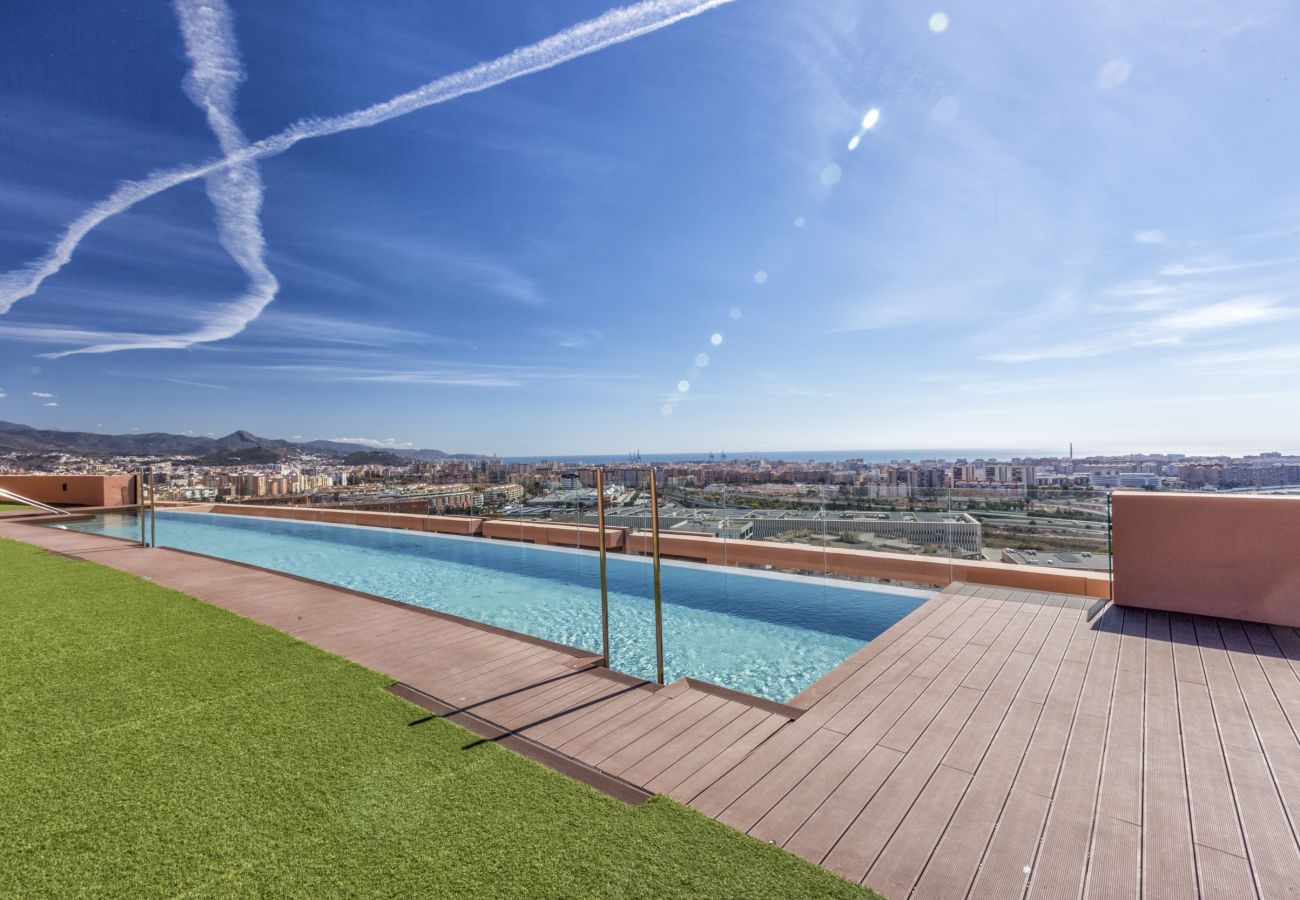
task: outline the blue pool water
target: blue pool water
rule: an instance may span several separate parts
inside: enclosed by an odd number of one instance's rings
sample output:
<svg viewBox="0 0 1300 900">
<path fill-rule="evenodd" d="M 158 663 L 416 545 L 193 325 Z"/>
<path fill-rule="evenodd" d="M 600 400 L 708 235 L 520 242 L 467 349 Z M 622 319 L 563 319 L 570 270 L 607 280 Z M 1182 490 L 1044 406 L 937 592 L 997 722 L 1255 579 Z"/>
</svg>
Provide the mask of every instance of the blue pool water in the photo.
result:
<svg viewBox="0 0 1300 900">
<path fill-rule="evenodd" d="M 161 511 L 157 513 L 159 544 L 284 571 L 429 608 L 600 653 L 600 605 L 598 556 L 589 552 L 394 530 L 212 514 Z M 662 571 L 666 679 L 692 677 L 778 701 L 787 701 L 926 600 L 928 592 L 837 582 L 665 561 Z M 652 570 L 648 560 L 612 554 L 608 564 L 612 668 L 653 680 L 655 672 Z M 111 514 L 67 524 L 70 529 L 138 539 L 138 520 L 131 515 Z"/>
</svg>

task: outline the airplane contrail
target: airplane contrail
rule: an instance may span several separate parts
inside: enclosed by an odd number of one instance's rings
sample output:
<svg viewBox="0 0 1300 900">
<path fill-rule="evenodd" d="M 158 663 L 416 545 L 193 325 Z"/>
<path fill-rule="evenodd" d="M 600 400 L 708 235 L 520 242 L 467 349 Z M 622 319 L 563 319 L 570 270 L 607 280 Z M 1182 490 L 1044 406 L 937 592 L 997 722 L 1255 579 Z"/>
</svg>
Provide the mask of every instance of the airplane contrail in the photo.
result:
<svg viewBox="0 0 1300 900">
<path fill-rule="evenodd" d="M 448 75 L 386 101 L 340 116 L 303 119 L 280 132 L 232 152 L 223 147 L 224 157 L 204 164 L 161 171 L 141 180 L 126 182 L 67 226 L 63 235 L 44 257 L 0 276 L 0 315 L 6 312 L 18 301 L 35 293 L 44 281 L 64 267 L 87 234 L 105 220 L 171 188 L 221 172 L 238 172 L 244 166 L 286 151 L 301 141 L 373 126 L 398 117 L 565 63 L 571 60 L 663 28 L 735 0 L 648 0 L 615 9 L 497 58 Z M 247 322 L 226 335 L 218 323 L 185 335 L 160 336 L 154 347 L 184 347 L 237 334 Z M 103 352 L 128 346 L 104 344 L 61 353 Z M 251 309 L 256 303 L 254 278 L 244 308 Z"/>
<path fill-rule="evenodd" d="M 265 263 L 265 242 L 260 221 L 264 190 L 256 162 L 251 161 L 219 169 L 206 176 L 206 190 L 215 211 L 219 241 L 249 278 L 248 288 L 234 300 L 219 307 L 200 328 L 174 335 L 115 336 L 110 340 L 47 356 L 56 357 L 79 353 L 97 353 L 136 349 L 172 349 L 232 337 L 244 329 L 274 298 L 280 285 Z M 248 149 L 248 141 L 235 119 L 235 93 L 244 75 L 233 30 L 231 13 L 224 0 L 176 0 L 174 5 L 190 66 L 184 82 L 185 93 L 204 113 L 225 157 Z"/>
</svg>

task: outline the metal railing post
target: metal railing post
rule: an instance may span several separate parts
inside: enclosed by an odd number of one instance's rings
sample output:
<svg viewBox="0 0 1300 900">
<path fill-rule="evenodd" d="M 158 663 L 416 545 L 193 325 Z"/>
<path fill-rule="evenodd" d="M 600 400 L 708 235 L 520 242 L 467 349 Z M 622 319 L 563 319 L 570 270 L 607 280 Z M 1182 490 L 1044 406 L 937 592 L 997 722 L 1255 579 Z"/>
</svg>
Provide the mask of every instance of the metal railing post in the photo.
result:
<svg viewBox="0 0 1300 900">
<path fill-rule="evenodd" d="M 1108 492 L 1106 496 L 1107 528 L 1108 572 L 1109 580 L 1108 593 L 1110 602 L 1114 603 L 1114 560 L 1113 537 L 1113 507 L 1112 502 L 1113 492 Z"/>
<path fill-rule="evenodd" d="M 150 466 L 148 470 L 149 499 L 150 539 L 150 547 L 156 547 L 156 500 L 154 467 Z"/>
<path fill-rule="evenodd" d="M 650 490 L 652 537 L 653 578 L 657 671 L 657 680 L 660 685 L 665 684 L 662 607 L 661 592 L 660 539 L 659 515 L 657 501 L 657 471 L 655 467 L 650 468 Z"/>
<path fill-rule="evenodd" d="M 609 644 L 609 611 L 608 604 L 606 530 L 603 496 L 603 470 L 598 467 L 595 472 L 595 484 L 597 492 L 597 517 L 599 548 L 599 569 L 600 577 L 602 650 L 604 663 L 607 668 L 611 667 Z"/>
<path fill-rule="evenodd" d="M 137 479 L 137 511 L 140 527 L 140 547 L 147 547 L 146 536 L 145 507 L 144 501 L 145 481 L 145 468 L 142 464 L 139 468 Z"/>
</svg>

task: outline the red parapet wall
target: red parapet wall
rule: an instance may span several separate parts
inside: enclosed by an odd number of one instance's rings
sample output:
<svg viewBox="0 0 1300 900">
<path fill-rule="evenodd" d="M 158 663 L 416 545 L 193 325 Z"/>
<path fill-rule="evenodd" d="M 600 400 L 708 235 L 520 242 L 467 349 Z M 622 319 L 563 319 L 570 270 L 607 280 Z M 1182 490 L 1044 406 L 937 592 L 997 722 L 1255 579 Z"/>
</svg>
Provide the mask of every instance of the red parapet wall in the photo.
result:
<svg viewBox="0 0 1300 900">
<path fill-rule="evenodd" d="M 55 506 L 99 507 L 127 505 L 136 502 L 134 476 L 62 475 L 0 475 L 0 487 L 19 495 L 44 504 Z"/>
<path fill-rule="evenodd" d="M 955 581 L 1040 592 L 1064 593 L 1102 598 L 1109 596 L 1109 579 L 1106 575 L 1063 569 L 848 549 L 815 547 L 810 545 L 761 541 L 726 541 L 712 536 L 661 534 L 660 551 L 664 557 L 721 565 L 757 567 L 882 579 L 907 583 L 945 586 Z M 651 535 L 647 532 L 634 532 L 628 536 L 628 552 L 640 554 L 651 554 Z"/>
<path fill-rule="evenodd" d="M 1112 499 L 1115 602 L 1122 605 L 1238 619 L 1287 626 L 1300 626 L 1300 496 L 1116 492 Z"/>
</svg>

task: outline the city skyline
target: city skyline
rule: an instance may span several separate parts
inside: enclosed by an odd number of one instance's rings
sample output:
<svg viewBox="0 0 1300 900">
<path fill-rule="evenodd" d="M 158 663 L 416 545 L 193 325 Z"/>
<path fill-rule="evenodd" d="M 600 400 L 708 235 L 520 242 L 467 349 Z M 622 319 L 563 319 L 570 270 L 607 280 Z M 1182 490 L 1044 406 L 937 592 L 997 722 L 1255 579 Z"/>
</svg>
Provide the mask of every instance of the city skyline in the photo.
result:
<svg viewBox="0 0 1300 900">
<path fill-rule="evenodd" d="M 73 430 L 255 433 L 518 456 L 715 451 L 789 453 L 804 448 L 1087 447 L 1097 452 L 1284 452 L 1300 441 L 1283 411 L 1300 401 L 1300 312 L 1293 285 L 1300 268 L 1295 216 L 1300 184 L 1288 154 L 1300 132 L 1292 42 L 1298 13 L 1282 3 L 1048 10 L 1017 2 L 993 17 L 959 5 L 865 7 L 848 1 L 805 8 L 743 0 L 736 3 L 644 3 L 629 39 L 586 54 L 572 27 L 615 8 L 609 4 L 455 10 L 408 4 L 356 11 L 233 4 L 227 33 L 219 5 L 111 11 L 80 3 L 16 12 L 0 42 L 13 74 L 0 87 L 8 112 L 0 155 L 0 420 Z M 543 69 L 405 116 L 314 139 L 209 180 L 191 180 L 104 220 L 33 293 L 23 295 L 21 272 L 120 182 L 203 162 L 281 133 L 303 118 L 347 115 L 559 34 Z"/>
</svg>

